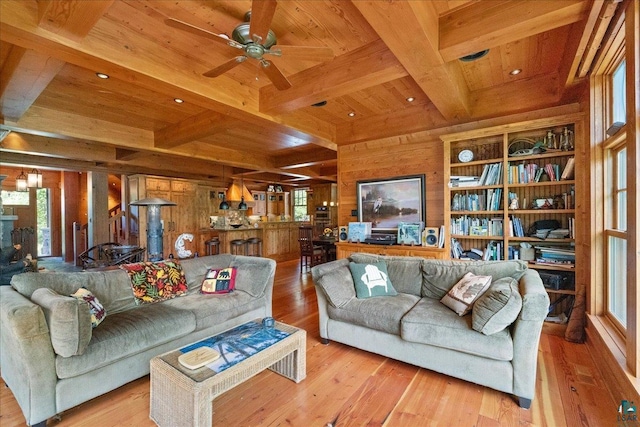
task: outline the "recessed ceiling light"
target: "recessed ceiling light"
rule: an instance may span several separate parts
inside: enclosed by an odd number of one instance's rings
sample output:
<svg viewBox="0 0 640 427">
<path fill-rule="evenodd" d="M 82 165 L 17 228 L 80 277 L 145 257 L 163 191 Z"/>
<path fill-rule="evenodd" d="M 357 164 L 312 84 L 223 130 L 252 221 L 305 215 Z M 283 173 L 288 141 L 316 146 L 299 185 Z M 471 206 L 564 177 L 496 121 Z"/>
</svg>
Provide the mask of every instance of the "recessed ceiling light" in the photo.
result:
<svg viewBox="0 0 640 427">
<path fill-rule="evenodd" d="M 413 97 L 407 97 L 406 100 L 408 102 L 412 102 L 416 99 Z"/>
<path fill-rule="evenodd" d="M 179 104 L 184 103 L 184 100 L 183 100 L 179 98 L 174 98 L 174 102 L 178 103 Z"/>
<path fill-rule="evenodd" d="M 357 114 L 354 112 L 349 112 L 348 115 L 349 117 L 353 117 Z"/>
<path fill-rule="evenodd" d="M 522 69 L 515 69 L 509 72 L 510 75 L 516 75 L 521 73 L 522 71 Z"/>
<path fill-rule="evenodd" d="M 98 72 L 97 74 L 96 72 L 96 76 L 99 78 L 103 79 L 107 79 L 109 78 L 109 74 L 108 76 L 107 74 Z"/>
<path fill-rule="evenodd" d="M 316 107 L 321 107 L 326 105 L 327 103 L 327 101 L 325 100 L 318 102 L 311 105 L 311 106 Z"/>
</svg>

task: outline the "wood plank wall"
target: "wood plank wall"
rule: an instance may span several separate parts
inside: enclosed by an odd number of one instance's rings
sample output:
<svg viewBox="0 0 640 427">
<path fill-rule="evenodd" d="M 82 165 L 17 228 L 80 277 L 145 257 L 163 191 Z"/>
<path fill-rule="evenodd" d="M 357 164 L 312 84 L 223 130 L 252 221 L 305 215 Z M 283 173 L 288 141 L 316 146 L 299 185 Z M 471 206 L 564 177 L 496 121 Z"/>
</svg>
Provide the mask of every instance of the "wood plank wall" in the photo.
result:
<svg viewBox="0 0 640 427">
<path fill-rule="evenodd" d="M 406 135 L 350 144 L 343 144 L 338 147 L 338 196 L 339 202 L 338 221 L 341 226 L 357 220 L 357 216 L 351 216 L 351 211 L 357 209 L 356 181 L 363 180 L 386 178 L 405 175 L 426 174 L 426 226 L 441 226 L 444 222 L 444 157 L 443 144 L 439 136 L 446 134 L 523 121 L 574 113 L 582 110 L 580 104 L 569 104 L 560 106 L 503 117 L 472 122 Z"/>
</svg>

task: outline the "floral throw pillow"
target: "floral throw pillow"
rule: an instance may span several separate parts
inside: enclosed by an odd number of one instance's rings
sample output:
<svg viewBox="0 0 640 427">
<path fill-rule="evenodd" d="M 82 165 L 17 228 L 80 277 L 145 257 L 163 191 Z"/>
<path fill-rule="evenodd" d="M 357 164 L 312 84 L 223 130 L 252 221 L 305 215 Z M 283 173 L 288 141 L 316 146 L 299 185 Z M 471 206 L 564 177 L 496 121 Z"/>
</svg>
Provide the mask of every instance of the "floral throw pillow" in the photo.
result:
<svg viewBox="0 0 640 427">
<path fill-rule="evenodd" d="M 173 298 L 182 295 L 186 293 L 188 289 L 184 273 L 181 266 L 178 262 L 166 260 L 167 261 L 149 262 L 144 262 L 121 265 L 122 269 L 129 273 L 132 288 L 137 305 L 158 302 Z"/>
<path fill-rule="evenodd" d="M 80 288 L 71 296 L 79 300 L 84 301 L 88 304 L 91 316 L 92 329 L 96 327 L 103 321 L 106 316 L 106 312 L 102 304 L 98 300 L 90 291 L 85 288 Z"/>
</svg>

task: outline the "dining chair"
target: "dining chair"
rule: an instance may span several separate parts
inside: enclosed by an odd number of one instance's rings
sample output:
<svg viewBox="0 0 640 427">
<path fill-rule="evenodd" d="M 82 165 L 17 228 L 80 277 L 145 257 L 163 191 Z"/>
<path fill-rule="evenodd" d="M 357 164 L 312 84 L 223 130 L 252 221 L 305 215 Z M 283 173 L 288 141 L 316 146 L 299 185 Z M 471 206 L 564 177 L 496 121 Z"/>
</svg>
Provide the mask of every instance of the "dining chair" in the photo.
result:
<svg viewBox="0 0 640 427">
<path fill-rule="evenodd" d="M 298 240 L 300 245 L 300 250 L 301 274 L 305 271 L 309 271 L 311 267 L 326 262 L 325 253 L 322 247 L 313 244 L 313 228 L 310 226 L 299 226 L 299 236 Z"/>
</svg>

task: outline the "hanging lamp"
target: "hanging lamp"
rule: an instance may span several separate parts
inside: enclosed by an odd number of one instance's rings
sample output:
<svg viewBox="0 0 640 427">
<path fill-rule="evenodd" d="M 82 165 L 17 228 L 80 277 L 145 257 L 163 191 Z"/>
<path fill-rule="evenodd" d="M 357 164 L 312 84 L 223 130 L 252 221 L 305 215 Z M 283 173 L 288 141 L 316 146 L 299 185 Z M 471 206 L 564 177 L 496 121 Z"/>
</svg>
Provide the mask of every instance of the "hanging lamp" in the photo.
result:
<svg viewBox="0 0 640 427">
<path fill-rule="evenodd" d="M 17 177 L 15 181 L 16 189 L 17 192 L 27 192 L 28 190 L 28 185 L 27 176 L 25 175 L 23 169 L 20 174 Z"/>
<path fill-rule="evenodd" d="M 223 194 L 222 198 L 222 202 L 220 203 L 219 208 L 221 210 L 229 210 L 230 207 L 228 202 L 226 200 L 226 190 Z M 225 181 L 224 175 L 225 177 L 224 170 L 224 165 L 222 166 L 223 178 L 223 185 Z"/>
<path fill-rule="evenodd" d="M 248 207 L 245 201 L 244 194 L 243 194 L 242 193 L 240 204 L 239 202 L 238 209 L 240 210 L 245 211 L 249 208 Z M 241 182 L 241 191 L 244 193 L 244 184 L 243 177 L 242 175 Z"/>
<path fill-rule="evenodd" d="M 42 177 L 42 173 L 38 170 L 34 168 L 31 172 L 28 173 L 27 178 L 27 184 L 29 188 L 42 188 L 42 184 L 43 182 Z"/>
</svg>

